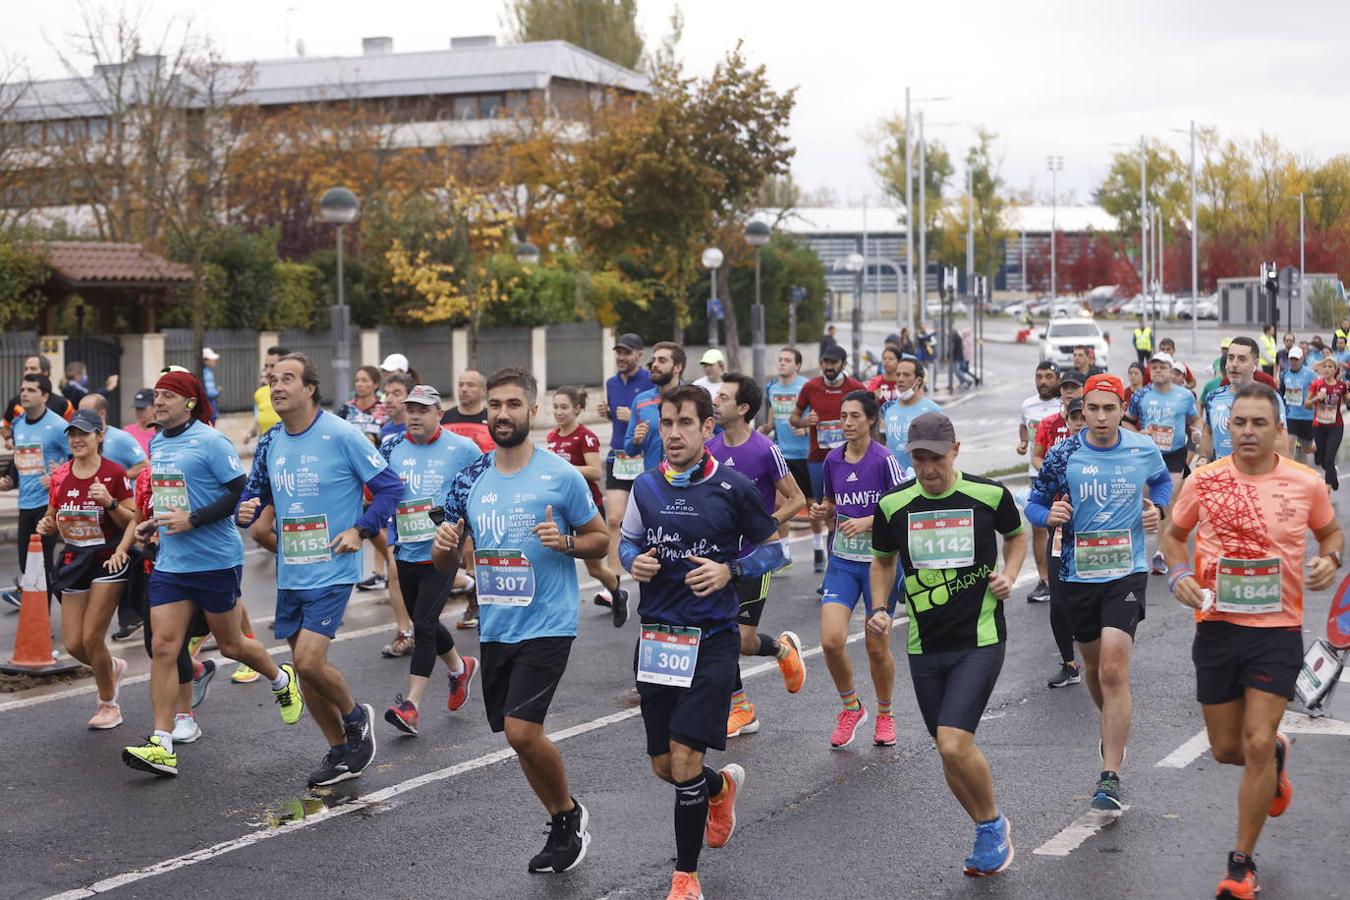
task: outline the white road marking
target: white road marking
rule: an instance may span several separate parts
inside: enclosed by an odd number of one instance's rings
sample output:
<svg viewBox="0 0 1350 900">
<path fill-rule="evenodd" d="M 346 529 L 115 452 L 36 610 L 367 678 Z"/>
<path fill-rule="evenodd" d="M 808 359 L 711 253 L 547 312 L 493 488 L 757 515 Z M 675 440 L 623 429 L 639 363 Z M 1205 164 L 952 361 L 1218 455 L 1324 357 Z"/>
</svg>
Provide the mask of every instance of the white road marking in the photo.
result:
<svg viewBox="0 0 1350 900">
<path fill-rule="evenodd" d="M 1300 734 L 1350 736 L 1350 722 L 1327 717 L 1312 718 L 1301 713 L 1285 712 L 1279 729 L 1286 734 Z M 1202 730 L 1160 761 L 1154 766 L 1183 769 L 1200 757 L 1210 747 L 1207 732 Z"/>
<path fill-rule="evenodd" d="M 1033 850 L 1033 854 L 1038 855 L 1063 857 L 1067 856 L 1089 838 L 1108 825 L 1114 823 L 1129 806 L 1125 806 L 1122 810 L 1113 812 L 1091 809 L 1045 843 Z"/>
<path fill-rule="evenodd" d="M 1205 752 L 1209 747 L 1207 732 L 1202 730 L 1158 762 L 1154 766 L 1183 769 Z"/>
<path fill-rule="evenodd" d="M 159 862 L 146 867 L 106 878 L 87 886 L 52 895 L 45 900 L 73 900 L 95 896 L 150 878 L 201 863 L 241 849 L 367 808 L 416 789 L 510 760 L 517 755 L 507 748 L 405 780 L 357 798 L 346 804 L 325 809 L 311 816 L 276 827 L 259 829 L 232 840 L 221 842 L 210 847 Z M 633 719 L 641 714 L 640 708 L 633 707 L 549 734 L 549 739 L 556 743 Z M 742 671 L 742 679 L 777 669 L 776 660 L 752 666 Z M 821 646 L 802 651 L 803 658 L 821 655 Z M 846 639 L 849 644 L 864 638 L 864 632 L 856 632 Z M 899 625 L 909 620 L 903 616 L 894 621 Z"/>
</svg>

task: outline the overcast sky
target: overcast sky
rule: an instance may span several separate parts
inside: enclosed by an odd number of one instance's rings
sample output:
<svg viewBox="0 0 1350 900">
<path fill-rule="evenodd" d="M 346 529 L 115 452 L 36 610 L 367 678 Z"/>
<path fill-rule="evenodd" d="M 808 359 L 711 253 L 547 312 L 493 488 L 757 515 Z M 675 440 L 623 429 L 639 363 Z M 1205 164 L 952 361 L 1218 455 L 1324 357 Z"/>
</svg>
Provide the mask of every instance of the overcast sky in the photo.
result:
<svg viewBox="0 0 1350 900">
<path fill-rule="evenodd" d="M 798 151 L 793 173 L 804 188 L 830 187 L 846 202 L 881 193 L 868 165 L 872 149 L 865 136 L 880 116 L 903 108 L 905 84 L 919 97 L 948 96 L 928 107 L 929 137 L 944 141 L 959 159 L 975 123 L 998 132 L 1003 176 L 1014 189 L 1034 187 L 1048 199 L 1047 154 L 1064 156 L 1059 193 L 1085 203 L 1106 172 L 1114 143 L 1136 142 L 1143 133 L 1169 139 L 1184 154 L 1188 121 L 1215 125 L 1226 135 L 1252 136 L 1265 128 L 1300 155 L 1319 160 L 1350 149 L 1350 4 L 1341 0 L 1284 0 L 1280 5 L 1249 0 L 1015 0 L 955 0 L 929 4 L 849 0 L 833 3 L 682 0 L 686 33 L 680 50 L 691 72 L 704 73 L 740 38 L 751 61 L 765 63 L 777 88 L 800 88 L 791 131 Z M 235 60 L 293 55 L 296 39 L 303 39 L 308 55 L 359 54 L 362 36 L 392 35 L 396 51 L 444 48 L 450 36 L 504 32 L 501 0 L 360 0 L 157 0 L 148 18 L 160 26 L 173 16 L 189 16 Z M 81 5 L 71 0 L 25 3 L 8 0 L 0 56 L 24 61 L 38 77 L 62 74 L 51 43 L 65 44 L 78 29 Z M 641 25 L 650 45 L 666 33 L 672 0 L 639 0 Z"/>
</svg>

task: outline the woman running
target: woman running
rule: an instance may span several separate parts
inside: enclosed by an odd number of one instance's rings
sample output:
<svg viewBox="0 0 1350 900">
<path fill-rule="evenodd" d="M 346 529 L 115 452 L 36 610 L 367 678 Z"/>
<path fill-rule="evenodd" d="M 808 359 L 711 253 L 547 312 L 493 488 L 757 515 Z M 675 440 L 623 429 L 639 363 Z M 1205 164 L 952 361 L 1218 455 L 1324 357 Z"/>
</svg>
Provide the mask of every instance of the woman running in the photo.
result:
<svg viewBox="0 0 1350 900">
<path fill-rule="evenodd" d="M 904 481 L 899 461 L 873 436 L 880 415 L 876 398 L 870 391 L 853 391 L 842 400 L 840 417 L 846 444 L 831 450 L 824 461 L 823 502 L 811 506 L 812 518 L 837 521 L 821 597 L 821 639 L 823 655 L 843 705 L 831 738 L 831 747 L 840 750 L 853 742 L 857 728 L 869 718 L 858 697 L 847 651 L 848 624 L 860 597 L 864 600 L 869 616 L 872 609 L 870 577 L 872 513 L 879 499 Z M 894 661 L 887 640 L 868 632 L 865 640 L 877 703 L 874 744 L 884 747 L 896 744 L 892 704 Z M 896 585 L 886 603 L 892 613 L 901 595 Z"/>
<path fill-rule="evenodd" d="M 1339 489 L 1336 459 L 1342 439 L 1344 428 L 1341 410 L 1347 403 L 1347 383 L 1337 378 L 1338 366 L 1334 358 L 1328 356 L 1323 358 L 1316 364 L 1320 377 L 1312 382 L 1307 391 L 1307 399 L 1304 405 L 1314 410 L 1313 434 L 1315 443 L 1315 463 L 1323 468 L 1325 481 L 1330 492 Z"/>
<path fill-rule="evenodd" d="M 128 666 L 124 659 L 112 657 L 104 639 L 128 577 L 125 556 L 113 560 L 113 550 L 133 512 L 132 494 L 124 468 L 100 455 L 104 427 L 99 415 L 89 409 L 77 412 L 65 430 L 73 458 L 56 469 L 49 480 L 49 505 L 36 530 L 42 536 L 58 532 L 66 545 L 54 578 L 53 590 L 60 597 L 62 630 L 68 652 L 76 659 L 93 669 L 98 691 L 98 706 L 88 728 L 104 730 L 118 727 L 123 721 L 118 700 L 120 684 Z"/>
<path fill-rule="evenodd" d="M 354 396 L 345 403 L 338 412 L 339 416 L 358 428 L 373 444 L 378 445 L 381 429 L 387 420 L 387 412 L 377 393 L 380 382 L 380 370 L 373 366 L 363 366 L 357 369 L 353 377 Z"/>
<path fill-rule="evenodd" d="M 557 389 L 553 398 L 553 411 L 557 427 L 547 434 L 547 448 L 575 466 L 587 481 L 602 518 L 606 515 L 599 482 L 603 476 L 600 442 L 596 435 L 577 421 L 585 407 L 587 396 L 585 389 L 569 386 L 564 386 Z M 619 587 L 619 578 L 608 566 L 605 559 L 585 559 L 586 571 L 602 585 L 602 592 L 595 593 L 594 602 L 600 606 L 611 606 L 613 626 L 621 627 L 628 619 L 628 593 Z"/>
<path fill-rule="evenodd" d="M 901 351 L 895 344 L 887 344 L 882 352 L 882 372 L 869 380 L 867 384 L 868 390 L 873 392 L 877 398 L 879 406 L 884 406 L 886 402 L 897 397 L 900 391 L 897 385 L 897 372 L 901 357 Z"/>
</svg>

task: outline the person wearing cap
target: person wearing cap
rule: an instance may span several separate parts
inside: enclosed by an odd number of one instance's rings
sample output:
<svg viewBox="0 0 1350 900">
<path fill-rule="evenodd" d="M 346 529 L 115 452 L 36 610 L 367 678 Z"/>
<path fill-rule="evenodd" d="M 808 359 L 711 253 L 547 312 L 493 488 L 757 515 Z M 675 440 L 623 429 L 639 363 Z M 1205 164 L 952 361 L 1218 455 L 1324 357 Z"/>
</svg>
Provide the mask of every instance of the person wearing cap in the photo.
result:
<svg viewBox="0 0 1350 900">
<path fill-rule="evenodd" d="M 459 655 L 450 632 L 438 621 L 448 597 L 453 575 L 440 573 L 431 562 L 431 546 L 453 479 L 482 454 L 472 440 L 441 428 L 441 396 L 431 385 L 414 385 L 403 404 L 406 431 L 387 436 L 379 451 L 403 485 L 395 516 L 397 579 L 414 632 L 407 694 L 399 694 L 384 715 L 385 720 L 401 732 L 412 735 L 419 734 L 422 699 L 438 657 L 447 665 L 449 684 L 447 704 L 449 711 L 459 710 L 467 700 L 478 660 Z M 401 372 L 390 378 L 407 378 Z"/>
<path fill-rule="evenodd" d="M 1059 573 L 1061 596 L 1085 662 L 1088 688 L 1101 714 L 1101 754 L 1103 765 L 1091 802 L 1094 809 L 1116 812 L 1124 807 L 1120 776 L 1131 720 L 1129 667 L 1136 627 L 1144 618 L 1148 571 L 1145 534 L 1156 530 L 1171 496 L 1172 481 L 1158 445 L 1153 439 L 1121 427 L 1124 388 L 1117 376 L 1102 374 L 1087 379 L 1083 399 L 1086 427 L 1051 449 L 1030 489 L 1025 515 L 1034 524 L 1064 527 Z"/>
<path fill-rule="evenodd" d="M 1006 870 L 1014 855 L 1008 822 L 997 807 L 989 764 L 973 739 L 1004 662 L 1007 635 L 1004 607 L 1023 564 L 1028 544 L 1021 515 L 1009 489 L 1000 483 L 964 473 L 955 467 L 960 448 L 951 420 L 939 412 L 927 412 L 911 422 L 906 448 L 916 474 L 878 500 L 872 528 L 871 594 L 874 600 L 865 629 L 887 640 L 893 623 L 881 599 L 901 579 L 909 618 L 907 649 L 912 684 L 923 721 L 939 752 L 947 782 L 976 827 L 974 847 L 964 864 L 964 874 L 982 877 Z M 1003 536 L 1002 565 L 998 570 L 999 534 Z"/>
<path fill-rule="evenodd" d="M 1134 394 L 1127 404 L 1123 420 L 1128 426 L 1152 439 L 1159 448 L 1171 477 L 1173 497 L 1178 489 L 1187 463 L 1187 446 L 1190 434 L 1198 419 L 1199 412 L 1194 395 L 1184 388 L 1177 388 L 1172 382 L 1173 358 L 1167 353 L 1159 352 L 1152 355 L 1149 362 L 1151 384 Z M 1160 550 L 1153 555 L 1150 574 L 1163 575 L 1168 573 Z"/>
<path fill-rule="evenodd" d="M 626 434 L 633 412 L 633 403 L 637 396 L 653 387 L 649 370 L 641 365 L 644 345 L 640 335 L 626 333 L 619 336 L 613 347 L 615 374 L 606 380 L 604 395 L 596 407 L 598 413 L 610 422 L 610 446 L 604 462 L 604 480 L 606 519 L 610 522 L 620 522 L 624 513 L 633 481 L 645 468 L 640 454 L 627 455 L 624 446 Z M 618 528 L 612 528 L 607 563 L 610 571 L 621 571 L 618 550 L 620 537 Z"/>
<path fill-rule="evenodd" d="M 153 401 L 153 389 L 145 388 L 136 392 L 133 398 L 133 407 L 135 418 L 135 422 L 126 426 L 123 430 L 135 439 L 145 451 L 148 459 L 150 441 L 157 431 L 154 426 Z"/>
<path fill-rule="evenodd" d="M 726 369 L 726 357 L 719 348 L 710 348 L 704 352 L 699 361 L 705 375 L 695 380 L 693 384 L 706 390 L 713 399 L 722 383 L 722 377 Z"/>
<path fill-rule="evenodd" d="M 1288 356 L 1289 351 L 1295 347 L 1297 342 L 1296 335 L 1291 332 L 1286 332 L 1282 339 L 1282 347 L 1277 351 L 1276 358 L 1276 365 L 1278 370 L 1283 371 L 1289 367 Z"/>
<path fill-rule="evenodd" d="M 66 420 L 48 406 L 52 384 L 46 375 L 34 373 L 23 376 L 18 399 L 24 413 L 12 421 L 14 450 L 7 473 L 0 477 L 0 491 L 18 489 L 18 556 L 20 573 L 25 572 L 29 540 L 46 510 L 51 472 L 68 458 L 69 452 L 65 432 Z M 48 534 L 42 541 L 49 600 L 52 595 L 52 563 L 56 540 L 55 534 Z M 18 590 L 5 592 L 4 601 L 17 608 L 21 604 Z"/>
<path fill-rule="evenodd" d="M 79 410 L 93 412 L 104 425 L 101 453 L 104 457 L 124 468 L 127 479 L 134 480 L 140 471 L 148 465 L 148 456 L 137 440 L 122 429 L 109 425 L 107 421 L 109 406 L 107 399 L 98 393 L 90 393 L 85 395 L 79 403 Z"/>
<path fill-rule="evenodd" d="M 1198 449 L 1198 458 L 1207 462 L 1226 456 L 1233 451 L 1228 426 L 1229 413 L 1236 391 L 1256 377 L 1260 348 L 1251 337 L 1241 336 L 1230 339 L 1225 356 L 1225 382 L 1213 391 L 1203 402 L 1204 430 Z M 1286 422 L 1285 402 L 1278 394 L 1281 424 Z M 1261 378 L 1269 382 L 1270 377 L 1261 372 Z M 1282 447 L 1287 443 L 1282 436 Z"/>
<path fill-rule="evenodd" d="M 1306 465 L 1308 454 L 1314 450 L 1314 436 L 1313 431 L 1314 411 L 1305 405 L 1310 387 L 1318 377 L 1314 366 L 1305 364 L 1303 350 L 1295 345 L 1286 351 L 1286 367 L 1281 370 L 1279 378 L 1279 392 L 1286 405 L 1286 425 L 1290 442 L 1288 457 Z"/>
<path fill-rule="evenodd" d="M 386 375 L 400 372 L 404 373 L 408 373 L 410 369 L 410 365 L 406 356 L 401 353 L 389 353 L 378 367 L 382 374 Z"/>
<path fill-rule="evenodd" d="M 1061 373 L 1059 382 L 1060 411 L 1042 418 L 1036 428 L 1031 450 L 1032 478 L 1040 471 L 1046 455 L 1051 448 L 1070 434 L 1067 424 L 1066 408 L 1068 403 L 1081 398 L 1085 379 L 1074 368 Z"/>
<path fill-rule="evenodd" d="M 221 356 L 210 347 L 204 347 L 202 351 L 202 368 L 201 379 L 210 407 L 210 420 L 213 425 L 218 417 L 218 403 L 220 392 L 216 382 L 215 368 Z"/>
<path fill-rule="evenodd" d="M 793 428 L 807 428 L 810 442 L 808 459 L 812 488 L 811 499 L 820 502 L 823 498 L 823 463 L 830 450 L 844 446 L 846 439 L 843 432 L 840 411 L 844 398 L 853 391 L 866 390 L 865 385 L 844 373 L 847 353 L 840 345 L 834 344 L 822 350 L 820 358 L 821 374 L 807 381 L 798 393 L 795 409 L 788 419 Z"/>
<path fill-rule="evenodd" d="M 1049 619 L 1053 639 L 1060 656 L 1060 664 L 1047 683 L 1049 689 L 1060 689 L 1081 683 L 1081 671 L 1076 659 L 1072 626 L 1062 600 L 1059 577 L 1059 571 L 1063 542 L 1062 529 L 1046 527 L 1046 545 L 1037 551 L 1046 564 Z M 1081 376 L 1074 370 L 1064 374 L 1061 384 L 1060 411 L 1044 419 L 1038 427 L 1032 454 L 1032 482 L 1043 465 L 1046 453 L 1070 435 L 1080 433 L 1084 424 Z"/>
<path fill-rule="evenodd" d="M 1063 407 L 1060 397 L 1060 375 L 1054 363 L 1048 360 L 1042 360 L 1037 364 L 1034 374 L 1036 393 L 1023 400 L 1021 419 L 1019 423 L 1019 441 L 1015 449 L 1019 456 L 1028 455 L 1040 422 L 1044 419 L 1061 414 Z M 1049 592 L 1046 553 L 1048 534 L 1044 528 L 1033 528 L 1032 539 L 1032 552 L 1038 571 L 1038 581 L 1026 598 L 1028 603 L 1048 602 L 1050 598 Z M 1038 469 L 1028 463 L 1028 477 L 1033 479 Z"/>
</svg>

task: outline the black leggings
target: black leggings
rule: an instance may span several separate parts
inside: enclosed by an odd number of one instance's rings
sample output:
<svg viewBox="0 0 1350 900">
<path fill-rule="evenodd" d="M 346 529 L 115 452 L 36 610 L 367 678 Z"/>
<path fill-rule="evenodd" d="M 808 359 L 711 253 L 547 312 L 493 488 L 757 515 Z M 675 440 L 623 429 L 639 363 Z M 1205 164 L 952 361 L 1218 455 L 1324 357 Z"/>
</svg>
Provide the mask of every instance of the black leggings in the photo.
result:
<svg viewBox="0 0 1350 900">
<path fill-rule="evenodd" d="M 1331 425 L 1314 424 L 1313 431 L 1315 446 L 1315 464 L 1323 467 L 1325 482 L 1334 490 L 1338 490 L 1338 483 L 1336 461 L 1344 430 L 1343 424 Z"/>
<path fill-rule="evenodd" d="M 410 674 L 428 678 L 433 672 L 436 658 L 449 652 L 455 646 L 451 633 L 439 622 L 453 582 L 453 576 L 440 574 L 433 565 L 396 561 L 399 582 L 405 607 L 413 624 L 415 641 L 410 666 Z"/>
<path fill-rule="evenodd" d="M 1056 529 L 1052 527 L 1049 531 L 1046 550 L 1048 579 L 1050 598 L 1049 618 L 1055 642 L 1063 662 L 1067 664 L 1073 663 L 1075 659 L 1072 626 L 1061 598 L 1059 575 L 1060 558 L 1052 555 Z"/>
</svg>

